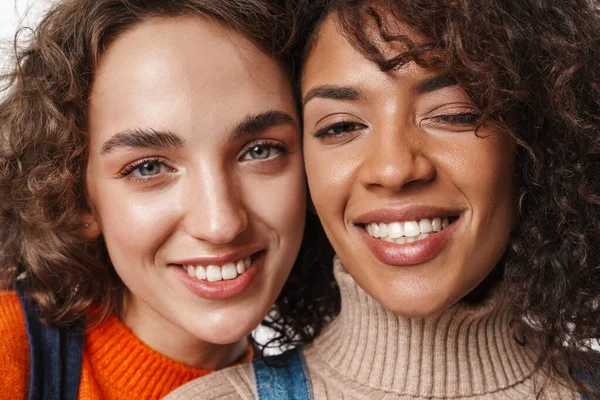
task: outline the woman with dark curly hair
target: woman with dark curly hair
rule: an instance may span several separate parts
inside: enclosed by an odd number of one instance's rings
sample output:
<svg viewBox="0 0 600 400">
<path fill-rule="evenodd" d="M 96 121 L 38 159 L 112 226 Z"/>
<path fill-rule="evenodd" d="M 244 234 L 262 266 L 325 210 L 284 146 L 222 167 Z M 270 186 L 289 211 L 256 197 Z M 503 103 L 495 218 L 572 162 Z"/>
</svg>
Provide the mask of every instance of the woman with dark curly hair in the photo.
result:
<svg viewBox="0 0 600 400">
<path fill-rule="evenodd" d="M 284 50 L 294 28 L 290 10 L 273 1 L 180 0 L 166 1 L 110 0 L 63 0 L 48 13 L 21 54 L 14 72 L 5 77 L 7 95 L 0 103 L 0 283 L 5 291 L 0 293 L 0 398 L 91 399 L 158 399 L 181 384 L 217 369 L 253 358 L 247 335 L 261 322 L 276 299 L 276 306 L 266 324 L 278 331 L 276 339 L 302 344 L 309 341 L 336 310 L 331 302 L 318 302 L 332 290 L 331 274 L 319 264 L 318 245 L 327 245 L 316 217 L 309 215 L 305 235 L 306 192 L 297 109 L 290 83 L 292 65 Z M 311 279 L 324 276 L 314 285 Z"/>
<path fill-rule="evenodd" d="M 181 388 L 182 397 L 212 398 L 215 386 L 237 398 L 278 398 L 287 388 L 299 398 L 332 399 L 538 399 L 600 399 L 600 357 L 592 339 L 600 337 L 600 132 L 600 3 L 596 1 L 493 1 L 417 0 L 359 1 L 331 0 L 308 13 L 300 85 L 304 111 L 304 141 L 305 163 L 312 200 L 337 255 L 334 268 L 342 299 L 341 313 L 312 344 L 296 354 L 283 356 L 284 372 L 301 371 L 295 378 L 285 380 L 282 373 L 259 364 L 235 367 Z M 226 377 L 253 375 L 258 388 L 240 383 L 227 389 Z M 283 383 L 280 392 L 264 384 L 265 377 Z"/>
</svg>

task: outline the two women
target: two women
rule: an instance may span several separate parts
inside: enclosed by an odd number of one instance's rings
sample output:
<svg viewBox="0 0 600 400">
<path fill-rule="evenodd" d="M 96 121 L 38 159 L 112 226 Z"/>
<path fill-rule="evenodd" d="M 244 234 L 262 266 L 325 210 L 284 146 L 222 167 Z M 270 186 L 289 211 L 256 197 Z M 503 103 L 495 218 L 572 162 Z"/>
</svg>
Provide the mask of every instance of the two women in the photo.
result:
<svg viewBox="0 0 600 400">
<path fill-rule="evenodd" d="M 285 6 L 265 1 L 149 1 L 105 0 L 90 2 L 64 0 L 47 14 L 19 59 L 14 73 L 6 77 L 8 89 L 0 105 L 0 202 L 2 206 L 0 238 L 0 275 L 4 291 L 0 295 L 0 385 L 3 398 L 160 398 L 183 383 L 221 368 L 253 358 L 253 350 L 246 338 L 278 299 L 270 324 L 283 336 L 301 342 L 318 333 L 331 306 L 297 301 L 307 293 L 317 299 L 330 290 L 328 279 L 312 287 L 310 279 L 320 273 L 315 249 L 320 225 L 310 216 L 302 252 L 291 279 L 280 294 L 302 245 L 306 214 L 306 192 L 297 109 L 290 87 L 291 62 L 282 50 L 294 25 Z M 312 307 L 326 311 L 317 315 Z"/>
<path fill-rule="evenodd" d="M 482 399 L 557 399 L 600 398 L 600 357 L 591 339 L 600 337 L 598 216 L 600 183 L 598 158 L 600 42 L 600 6 L 596 1 L 550 2 L 361 1 L 331 1 L 309 10 L 300 82 L 304 124 L 304 156 L 312 201 L 337 255 L 333 266 L 341 292 L 341 313 L 312 344 L 304 348 L 285 371 L 301 366 L 306 373 L 282 380 L 294 394 L 319 399 L 363 398 L 396 399 L 457 398 Z M 263 381 L 264 368 L 256 364 L 231 368 L 185 386 L 168 398 L 214 398 L 215 393 L 232 398 L 277 398 Z"/>
</svg>

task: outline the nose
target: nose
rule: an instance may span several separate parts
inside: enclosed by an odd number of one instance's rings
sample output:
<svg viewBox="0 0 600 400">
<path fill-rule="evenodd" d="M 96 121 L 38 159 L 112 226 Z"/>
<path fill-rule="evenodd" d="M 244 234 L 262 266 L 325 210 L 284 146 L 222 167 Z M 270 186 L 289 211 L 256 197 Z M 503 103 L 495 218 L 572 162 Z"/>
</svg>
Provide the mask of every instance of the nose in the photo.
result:
<svg viewBox="0 0 600 400">
<path fill-rule="evenodd" d="M 185 230 L 193 237 L 215 244 L 226 244 L 232 242 L 248 228 L 248 214 L 244 202 L 243 195 L 234 175 L 214 168 L 207 168 L 199 176 L 192 178 L 189 184 L 192 189 L 185 194 L 187 198 L 184 221 Z"/>
<path fill-rule="evenodd" d="M 428 156 L 426 143 L 416 128 L 398 129 L 393 124 L 389 124 L 390 128 L 382 128 L 373 131 L 364 150 L 365 156 L 361 169 L 360 179 L 363 186 L 372 191 L 382 191 L 397 192 L 429 182 L 434 178 L 436 173 L 435 166 Z"/>
</svg>

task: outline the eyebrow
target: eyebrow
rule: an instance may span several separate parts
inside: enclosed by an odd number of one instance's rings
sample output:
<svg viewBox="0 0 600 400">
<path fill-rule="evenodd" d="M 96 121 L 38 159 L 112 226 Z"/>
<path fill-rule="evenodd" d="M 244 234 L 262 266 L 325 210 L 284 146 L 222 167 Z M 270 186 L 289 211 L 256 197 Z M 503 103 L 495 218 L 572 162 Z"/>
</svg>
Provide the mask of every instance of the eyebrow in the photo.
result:
<svg viewBox="0 0 600 400">
<path fill-rule="evenodd" d="M 113 136 L 102 145 L 101 154 L 105 154 L 120 148 L 126 147 L 133 148 L 159 147 L 182 148 L 186 145 L 185 140 L 170 131 L 165 131 L 148 128 L 138 128 L 136 129 L 127 129 L 118 133 Z"/>
<path fill-rule="evenodd" d="M 424 94 L 439 90 L 443 88 L 456 85 L 457 83 L 456 79 L 449 74 L 443 74 L 427 79 L 423 80 L 416 85 L 414 90 L 416 94 Z"/>
<path fill-rule="evenodd" d="M 288 114 L 282 111 L 273 110 L 258 114 L 247 115 L 232 131 L 228 140 L 237 140 L 249 136 L 253 136 L 270 128 L 283 125 L 289 125 L 297 127 L 296 121 Z"/>
<path fill-rule="evenodd" d="M 347 100 L 352 101 L 361 100 L 363 97 L 360 91 L 354 88 L 350 87 L 331 85 L 321 85 L 323 86 L 318 86 L 308 91 L 303 100 L 303 106 L 307 105 L 307 102 L 315 98 L 321 98 L 339 100 Z"/>
<path fill-rule="evenodd" d="M 186 145 L 186 141 L 177 135 L 170 131 L 165 131 L 148 128 L 139 128 L 135 129 L 127 129 L 118 133 L 113 136 L 102 145 L 101 155 L 114 151 L 119 148 L 184 148 Z M 248 136 L 252 136 L 272 127 L 282 125 L 289 125 L 296 126 L 295 120 L 288 114 L 282 111 L 270 111 L 259 114 L 253 115 L 247 115 L 233 130 L 230 136 L 229 140 L 236 140 Z"/>
</svg>

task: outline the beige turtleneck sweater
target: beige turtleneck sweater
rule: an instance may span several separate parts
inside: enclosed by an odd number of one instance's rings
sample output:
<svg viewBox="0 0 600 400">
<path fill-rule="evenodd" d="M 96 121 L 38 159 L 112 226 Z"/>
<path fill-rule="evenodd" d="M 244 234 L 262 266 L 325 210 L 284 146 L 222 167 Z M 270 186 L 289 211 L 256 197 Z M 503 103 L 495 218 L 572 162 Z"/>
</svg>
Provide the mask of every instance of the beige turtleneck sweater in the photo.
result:
<svg viewBox="0 0 600 400">
<path fill-rule="evenodd" d="M 513 337 L 510 327 L 511 315 L 500 289 L 483 304 L 473 307 L 460 303 L 431 318 L 405 318 L 392 314 L 361 289 L 337 259 L 334 263 L 335 275 L 341 290 L 342 306 L 340 314 L 313 343 L 304 349 L 313 392 L 313 399 L 389 399 L 408 400 L 429 399 L 516 400 L 535 399 L 537 389 L 547 381 L 540 373 L 534 373 L 534 366 L 537 355 L 534 349 L 521 346 Z M 168 400 L 196 399 L 255 400 L 252 366 L 247 364 L 220 371 L 188 383 L 167 396 Z M 543 398 L 555 400 L 579 399 L 578 395 L 557 385 L 550 385 Z"/>
</svg>

